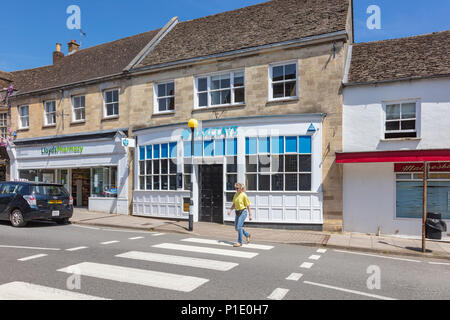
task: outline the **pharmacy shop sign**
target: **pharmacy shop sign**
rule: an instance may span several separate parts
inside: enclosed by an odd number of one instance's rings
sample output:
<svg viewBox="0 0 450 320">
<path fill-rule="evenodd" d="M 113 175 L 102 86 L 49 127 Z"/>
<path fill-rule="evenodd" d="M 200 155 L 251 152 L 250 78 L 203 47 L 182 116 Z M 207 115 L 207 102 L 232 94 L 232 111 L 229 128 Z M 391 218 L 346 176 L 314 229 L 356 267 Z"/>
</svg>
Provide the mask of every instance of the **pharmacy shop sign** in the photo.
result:
<svg viewBox="0 0 450 320">
<path fill-rule="evenodd" d="M 84 147 L 82 146 L 52 146 L 50 147 L 42 147 L 41 150 L 41 155 L 44 156 L 60 155 L 73 154 L 82 154 L 83 152 Z"/>
</svg>

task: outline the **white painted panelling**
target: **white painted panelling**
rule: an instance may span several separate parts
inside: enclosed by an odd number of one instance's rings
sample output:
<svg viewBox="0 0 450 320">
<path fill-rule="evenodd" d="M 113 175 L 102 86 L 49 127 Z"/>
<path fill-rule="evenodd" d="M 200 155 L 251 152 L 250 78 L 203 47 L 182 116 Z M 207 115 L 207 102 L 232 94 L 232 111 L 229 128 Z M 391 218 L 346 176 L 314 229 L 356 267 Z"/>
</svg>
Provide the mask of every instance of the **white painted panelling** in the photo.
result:
<svg viewBox="0 0 450 320">
<path fill-rule="evenodd" d="M 189 192 L 181 191 L 171 191 L 167 194 L 168 191 L 135 191 L 133 198 L 135 203 L 133 215 L 155 217 L 178 218 L 188 218 L 188 213 L 183 212 L 183 197 L 189 197 Z"/>
</svg>

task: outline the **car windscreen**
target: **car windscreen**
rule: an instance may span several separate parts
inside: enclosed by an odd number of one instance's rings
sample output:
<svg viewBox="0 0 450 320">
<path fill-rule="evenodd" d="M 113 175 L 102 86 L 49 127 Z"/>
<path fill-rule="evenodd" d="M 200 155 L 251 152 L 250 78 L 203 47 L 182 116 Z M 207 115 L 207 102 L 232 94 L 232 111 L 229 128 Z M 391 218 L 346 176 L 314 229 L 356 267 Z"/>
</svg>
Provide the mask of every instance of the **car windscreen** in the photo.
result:
<svg viewBox="0 0 450 320">
<path fill-rule="evenodd" d="M 48 185 L 34 185 L 36 186 L 31 186 L 32 190 L 32 192 L 36 195 L 47 196 L 51 196 L 64 197 L 62 196 L 68 197 L 69 195 L 68 194 L 62 186 Z"/>
</svg>

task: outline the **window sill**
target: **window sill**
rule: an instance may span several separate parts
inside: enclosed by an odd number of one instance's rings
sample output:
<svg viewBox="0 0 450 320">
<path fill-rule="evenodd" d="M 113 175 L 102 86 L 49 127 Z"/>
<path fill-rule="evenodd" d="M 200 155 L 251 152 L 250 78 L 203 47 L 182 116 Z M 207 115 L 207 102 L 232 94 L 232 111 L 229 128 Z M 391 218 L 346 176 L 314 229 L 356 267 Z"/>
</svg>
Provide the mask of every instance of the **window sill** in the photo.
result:
<svg viewBox="0 0 450 320">
<path fill-rule="evenodd" d="M 164 111 L 160 112 L 155 112 L 154 111 L 153 116 L 159 116 L 170 115 L 175 114 L 175 111 Z"/>
<path fill-rule="evenodd" d="M 278 103 L 291 102 L 295 102 L 299 101 L 299 98 L 297 97 L 292 97 L 288 98 L 272 99 L 270 99 L 267 101 L 267 105 L 272 105 Z"/>
<path fill-rule="evenodd" d="M 119 116 L 108 116 L 110 117 L 106 117 L 102 118 L 101 122 L 102 121 L 116 120 L 119 119 Z"/>
<path fill-rule="evenodd" d="M 199 111 L 218 110 L 224 110 L 232 108 L 241 108 L 246 106 L 246 104 L 244 103 L 238 103 L 240 104 L 224 105 L 215 106 L 203 107 L 195 107 L 193 110 L 194 112 Z"/>
<path fill-rule="evenodd" d="M 85 124 L 86 122 L 85 120 L 82 120 L 78 121 L 73 121 L 69 124 L 72 125 L 76 125 Z"/>
<path fill-rule="evenodd" d="M 50 125 L 43 125 L 42 127 L 43 129 L 52 128 L 56 128 L 56 124 L 52 124 Z"/>
<path fill-rule="evenodd" d="M 18 128 L 17 131 L 20 132 L 29 131 L 30 129 L 30 127 L 25 127 L 23 128 Z"/>
<path fill-rule="evenodd" d="M 381 142 L 390 142 L 407 141 L 419 141 L 423 139 L 420 138 L 393 138 L 389 139 L 380 139 Z"/>
</svg>

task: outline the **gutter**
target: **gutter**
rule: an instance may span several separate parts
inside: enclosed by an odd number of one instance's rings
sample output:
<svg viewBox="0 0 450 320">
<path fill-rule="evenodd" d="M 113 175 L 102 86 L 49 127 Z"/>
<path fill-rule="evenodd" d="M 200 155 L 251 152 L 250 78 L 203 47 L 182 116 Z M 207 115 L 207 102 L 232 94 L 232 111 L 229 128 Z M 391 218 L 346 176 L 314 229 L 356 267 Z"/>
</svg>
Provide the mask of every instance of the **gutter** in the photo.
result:
<svg viewBox="0 0 450 320">
<path fill-rule="evenodd" d="M 343 83 L 344 88 L 345 87 L 350 87 L 357 86 L 370 85 L 385 84 L 389 83 L 407 81 L 421 80 L 432 79 L 437 79 L 450 77 L 450 74 L 446 74 L 442 75 L 434 75 L 426 76 L 410 77 L 394 79 L 384 80 L 373 81 L 363 82 L 357 82 Z"/>
</svg>

